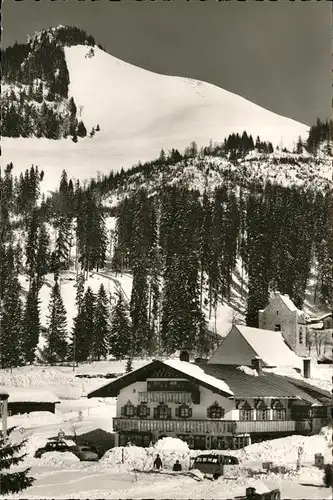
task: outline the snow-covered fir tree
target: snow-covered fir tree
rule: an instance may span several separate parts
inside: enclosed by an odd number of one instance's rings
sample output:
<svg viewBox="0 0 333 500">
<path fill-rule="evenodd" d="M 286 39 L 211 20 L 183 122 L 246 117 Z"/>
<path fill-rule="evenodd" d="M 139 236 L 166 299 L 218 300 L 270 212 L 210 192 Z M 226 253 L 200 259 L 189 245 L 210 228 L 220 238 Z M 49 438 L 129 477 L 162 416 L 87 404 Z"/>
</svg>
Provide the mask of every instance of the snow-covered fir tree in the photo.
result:
<svg viewBox="0 0 333 500">
<path fill-rule="evenodd" d="M 43 351 L 43 357 L 47 363 L 52 364 L 66 360 L 68 346 L 66 338 L 67 336 L 67 326 L 66 311 L 61 296 L 59 283 L 57 279 L 56 279 L 51 293 L 49 307 L 49 317 L 48 319 L 49 323 L 46 336 L 46 345 Z"/>
<path fill-rule="evenodd" d="M 109 314 L 108 309 L 108 300 L 104 286 L 101 284 L 97 294 L 95 311 L 94 324 L 94 328 L 92 342 L 92 354 L 93 358 L 99 360 L 102 358 L 106 358 L 109 348 L 108 341 L 109 343 L 109 327 L 108 318 Z"/>
<path fill-rule="evenodd" d="M 129 317 L 129 312 L 122 293 L 119 293 L 117 302 L 112 311 L 111 315 L 110 338 L 110 353 L 117 359 L 123 358 L 131 353 L 133 345 Z"/>
<path fill-rule="evenodd" d="M 12 494 L 16 494 L 28 488 L 34 483 L 35 479 L 29 475 L 30 468 L 26 468 L 23 470 L 12 470 L 12 467 L 20 464 L 24 459 L 26 455 L 19 454 L 26 444 L 26 439 L 19 443 L 12 443 L 10 436 L 15 428 L 10 428 L 7 432 L 6 438 L 1 430 L 0 433 L 0 495 L 6 496 Z"/>
</svg>

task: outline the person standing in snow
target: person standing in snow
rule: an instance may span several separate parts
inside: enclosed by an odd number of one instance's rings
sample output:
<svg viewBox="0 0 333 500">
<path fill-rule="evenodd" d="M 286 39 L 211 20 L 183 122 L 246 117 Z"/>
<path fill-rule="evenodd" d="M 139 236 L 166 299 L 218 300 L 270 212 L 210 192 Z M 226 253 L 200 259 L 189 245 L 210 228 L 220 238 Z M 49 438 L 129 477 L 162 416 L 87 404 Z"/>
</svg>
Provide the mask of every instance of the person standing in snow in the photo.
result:
<svg viewBox="0 0 333 500">
<path fill-rule="evenodd" d="M 157 455 L 153 464 L 153 465 L 155 469 L 160 470 L 162 467 L 162 462 L 160 457 L 158 453 Z"/>
<path fill-rule="evenodd" d="M 176 460 L 175 464 L 173 466 L 173 470 L 174 472 L 178 472 L 182 471 L 182 467 L 179 461 L 180 460 Z"/>
</svg>

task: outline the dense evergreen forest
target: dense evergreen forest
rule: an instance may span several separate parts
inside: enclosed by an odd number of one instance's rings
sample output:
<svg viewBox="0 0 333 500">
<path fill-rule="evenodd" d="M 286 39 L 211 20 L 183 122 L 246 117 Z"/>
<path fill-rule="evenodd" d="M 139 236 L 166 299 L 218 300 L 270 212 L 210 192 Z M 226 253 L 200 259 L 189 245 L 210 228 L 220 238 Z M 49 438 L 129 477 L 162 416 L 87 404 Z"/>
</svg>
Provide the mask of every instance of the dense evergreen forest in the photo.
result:
<svg viewBox="0 0 333 500">
<path fill-rule="evenodd" d="M 308 189 L 296 186 L 285 187 L 268 181 L 243 184 L 228 179 L 211 189 L 196 190 L 182 185 L 161 185 L 149 194 L 141 181 L 150 176 L 151 168 L 166 171 L 178 162 L 216 154 L 237 157 L 247 151 L 263 149 L 269 154 L 270 144 L 244 135 L 233 134 L 218 146 L 209 145 L 200 152 L 194 142 L 181 153 L 176 150 L 161 153 L 157 160 L 83 184 L 68 178 L 66 172 L 62 172 L 58 188 L 46 197 L 40 193 L 44 172 L 33 166 L 17 177 L 13 176 L 13 165 L 9 163 L 0 176 L 0 303 L 1 367 L 11 367 L 40 360 L 51 364 L 74 360 L 100 359 L 110 354 L 117 358 L 146 354 L 171 353 L 184 346 L 192 346 L 198 355 L 207 355 L 216 341 L 215 333 L 208 330 L 207 317 L 214 318 L 218 304 L 229 300 L 233 277 L 237 263 L 248 290 L 242 292 L 247 301 L 246 324 L 257 327 L 258 310 L 266 305 L 270 290 L 278 290 L 289 295 L 298 307 L 302 307 L 312 265 L 316 266 L 318 277 L 315 293 L 319 302 L 330 310 L 333 304 L 333 209 L 332 190 Z M 105 268 L 109 242 L 105 219 L 110 216 L 116 217 L 111 266 L 114 273 L 130 272 L 133 278 L 132 292 L 129 302 L 120 294 L 112 305 L 102 284 L 96 294 L 84 283 L 91 271 Z M 65 306 L 61 294 L 61 273 L 69 269 L 76 269 L 76 314 L 72 331 L 68 332 Z M 50 297 L 48 323 L 45 333 L 45 347 L 40 351 L 36 350 L 41 333 L 40 312 L 40 291 L 45 281 L 45 275 L 54 274 L 54 283 Z M 319 122 L 310 130 L 309 141 L 302 148 L 313 148 L 313 158 L 326 139 L 328 124 Z M 114 191 L 123 192 L 120 201 L 112 208 L 105 202 Z M 137 178 L 137 190 L 127 194 L 125 187 L 129 177 Z M 29 284 L 27 294 L 23 295 L 20 278 L 26 276 Z"/>
</svg>

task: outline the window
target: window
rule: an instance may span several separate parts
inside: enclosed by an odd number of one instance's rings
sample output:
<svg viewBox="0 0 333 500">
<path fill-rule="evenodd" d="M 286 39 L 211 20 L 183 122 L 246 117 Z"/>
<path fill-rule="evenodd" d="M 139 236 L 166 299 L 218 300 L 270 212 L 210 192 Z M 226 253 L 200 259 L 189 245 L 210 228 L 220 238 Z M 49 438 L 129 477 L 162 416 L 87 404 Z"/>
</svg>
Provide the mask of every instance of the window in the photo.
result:
<svg viewBox="0 0 333 500">
<path fill-rule="evenodd" d="M 281 331 L 281 325 L 279 324 L 275 324 L 275 331 Z"/>
<path fill-rule="evenodd" d="M 161 403 L 155 408 L 154 409 L 154 419 L 158 419 L 165 420 L 171 419 L 171 408 L 169 408 L 166 404 L 162 403 Z"/>
<path fill-rule="evenodd" d="M 225 412 L 225 410 L 215 401 L 207 410 L 207 417 L 211 419 L 219 419 L 224 418 Z"/>
<path fill-rule="evenodd" d="M 133 404 L 129 401 L 128 401 L 125 406 L 124 405 L 121 409 L 121 415 L 127 417 L 134 417 L 136 412 L 136 409 Z"/>
<path fill-rule="evenodd" d="M 286 420 L 286 411 L 284 407 L 281 403 L 280 401 L 275 401 L 272 406 L 273 410 L 273 420 Z"/>
<path fill-rule="evenodd" d="M 266 405 L 263 400 L 259 400 L 256 405 L 256 420 L 260 420 L 264 421 L 269 420 L 269 414 L 268 409 Z"/>
<path fill-rule="evenodd" d="M 146 392 L 139 392 L 138 395 L 139 403 L 147 403 L 148 401 L 148 393 Z"/>
<path fill-rule="evenodd" d="M 299 330 L 299 344 L 302 344 L 303 342 L 303 331 L 301 327 Z"/>
<path fill-rule="evenodd" d="M 183 404 L 176 408 L 176 414 L 175 412 L 176 417 L 183 418 L 187 418 L 192 417 L 192 410 L 188 405 L 184 404 Z"/>
<path fill-rule="evenodd" d="M 150 415 L 150 408 L 144 404 L 140 404 L 137 408 L 137 415 L 140 417 L 144 418 Z"/>
<path fill-rule="evenodd" d="M 239 415 L 239 419 L 243 421 L 248 421 L 253 420 L 253 410 L 250 404 L 246 401 L 245 402 L 241 408 L 240 407 Z"/>
</svg>

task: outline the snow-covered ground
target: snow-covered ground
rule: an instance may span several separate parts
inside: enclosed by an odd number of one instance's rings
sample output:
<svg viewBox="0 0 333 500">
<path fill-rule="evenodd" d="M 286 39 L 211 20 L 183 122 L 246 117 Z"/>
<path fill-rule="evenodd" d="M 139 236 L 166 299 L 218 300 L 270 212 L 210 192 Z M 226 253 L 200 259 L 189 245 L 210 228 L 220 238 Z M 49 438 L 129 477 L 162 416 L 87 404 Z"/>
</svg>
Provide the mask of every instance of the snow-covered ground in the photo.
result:
<svg viewBox="0 0 333 500">
<path fill-rule="evenodd" d="M 313 466 L 314 453 L 322 453 L 328 458 L 330 452 L 328 435 L 331 430 L 325 430 L 322 435 L 304 438 L 296 436 L 250 446 L 243 450 L 233 451 L 232 454 L 239 456 L 241 466 L 233 469 L 232 474 L 226 471 L 225 476 L 216 481 L 209 481 L 198 471 L 193 470 L 193 476 L 186 475 L 193 458 L 201 451 L 190 451 L 186 444 L 177 439 L 167 438 L 162 439 L 153 447 L 144 449 L 136 447 L 115 448 L 106 453 L 98 463 L 91 464 L 78 461 L 76 457 L 66 454 L 48 453 L 41 459 L 33 459 L 30 453 L 25 464 L 31 466 L 31 473 L 36 479 L 35 484 L 23 493 L 7 498 L 168 498 L 232 498 L 243 494 L 248 486 L 254 486 L 259 494 L 278 488 L 281 492 L 281 498 L 332 499 L 332 491 L 324 488 L 322 478 L 323 472 Z M 261 469 L 262 461 L 270 460 L 275 465 L 283 465 L 287 469 L 282 473 L 274 472 L 267 474 Z M 149 473 L 157 453 L 162 457 L 163 469 L 158 473 Z M 297 448 L 302 444 L 305 450 L 300 470 L 296 471 Z M 184 474 L 178 475 L 171 472 L 172 465 L 177 458 L 182 465 Z M 259 466 L 254 462 L 259 459 Z M 31 439 L 37 443 L 36 438 Z"/>
<path fill-rule="evenodd" d="M 281 488 L 282 498 L 332 498 L 331 491 L 322 487 L 322 472 L 313 466 L 315 453 L 322 453 L 326 461 L 331 460 L 332 429 L 324 429 L 321 435 L 309 436 L 293 436 L 251 445 L 242 450 L 230 451 L 240 459 L 240 471 L 236 478 L 230 479 L 222 478 L 214 482 L 206 480 L 198 481 L 192 477 L 172 475 L 171 468 L 175 460 L 179 459 L 185 472 L 189 467 L 191 460 L 200 451 L 189 450 L 185 443 L 169 438 L 158 442 L 154 448 L 125 447 L 123 464 L 121 448 L 115 448 L 108 451 L 98 463 L 91 464 L 79 461 L 72 455 L 51 453 L 40 460 L 33 457 L 37 448 L 44 446 L 48 438 L 55 437 L 63 430 L 66 436 L 73 436 L 74 431 L 78 435 L 97 429 L 112 433 L 112 418 L 116 413 L 116 398 L 85 398 L 88 392 L 106 383 L 106 379 L 95 376 L 109 373 L 124 374 L 126 361 L 108 361 L 81 364 L 74 372 L 70 366 L 49 367 L 45 366 L 30 366 L 0 371 L 0 386 L 16 386 L 31 393 L 31 388 L 43 390 L 47 386 L 61 401 L 56 406 L 56 413 L 40 412 L 9 417 L 8 425 L 18 427 L 12 437 L 16 440 L 27 439 L 26 451 L 28 455 L 23 466 L 29 466 L 36 481 L 32 487 L 13 498 L 185 498 L 228 498 L 245 493 L 245 488 L 252 484 L 260 490 Z M 318 380 L 328 387 L 331 382 L 331 367 L 318 364 L 313 372 L 317 378 L 310 381 L 315 384 Z M 164 472 L 158 474 L 134 473 L 133 469 L 150 470 L 155 454 L 160 452 L 164 465 Z M 284 474 L 262 475 L 261 466 L 263 461 L 272 461 L 274 465 L 284 465 L 288 471 Z M 301 472 L 295 471 L 298 446 L 304 447 Z M 147 363 L 150 359 L 135 359 L 133 363 L 134 370 Z M 257 472 L 258 476 L 248 478 L 248 469 Z M 75 377 L 75 374 L 88 375 L 93 378 Z"/>
</svg>

